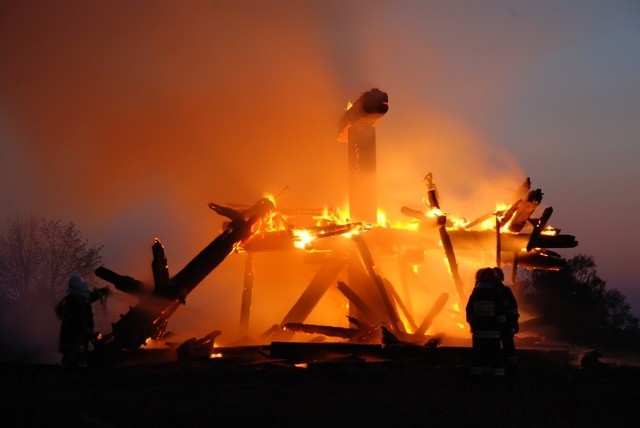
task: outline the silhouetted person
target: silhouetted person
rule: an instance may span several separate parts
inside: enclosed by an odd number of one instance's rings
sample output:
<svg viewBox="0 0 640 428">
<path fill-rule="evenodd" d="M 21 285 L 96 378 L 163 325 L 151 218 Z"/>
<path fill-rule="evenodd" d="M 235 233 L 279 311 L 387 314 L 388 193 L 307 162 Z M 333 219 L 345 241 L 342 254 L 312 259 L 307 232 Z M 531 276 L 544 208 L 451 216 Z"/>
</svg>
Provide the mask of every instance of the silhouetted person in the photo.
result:
<svg viewBox="0 0 640 428">
<path fill-rule="evenodd" d="M 95 336 L 93 314 L 91 304 L 109 294 L 109 287 L 90 290 L 89 286 L 80 275 L 72 275 L 69 280 L 67 293 L 55 308 L 56 315 L 62 321 L 60 330 L 59 345 L 59 350 L 62 354 L 61 366 L 63 371 L 78 367 L 86 367 L 89 343 Z"/>
<path fill-rule="evenodd" d="M 516 371 L 518 362 L 514 339 L 514 335 L 518 333 L 519 329 L 519 314 L 517 301 L 511 289 L 504 284 L 504 274 L 501 268 L 495 266 L 493 269 L 497 278 L 497 284 L 502 296 L 506 313 L 506 324 L 501 336 L 502 347 L 508 373 L 512 374 Z"/>
<path fill-rule="evenodd" d="M 505 373 L 502 353 L 500 345 L 501 341 L 501 333 L 506 323 L 506 315 L 503 298 L 498 288 L 496 275 L 492 268 L 482 268 L 476 274 L 477 281 L 466 305 L 466 319 L 470 326 L 472 335 L 471 374 L 478 375 L 485 373 L 503 377 Z"/>
</svg>

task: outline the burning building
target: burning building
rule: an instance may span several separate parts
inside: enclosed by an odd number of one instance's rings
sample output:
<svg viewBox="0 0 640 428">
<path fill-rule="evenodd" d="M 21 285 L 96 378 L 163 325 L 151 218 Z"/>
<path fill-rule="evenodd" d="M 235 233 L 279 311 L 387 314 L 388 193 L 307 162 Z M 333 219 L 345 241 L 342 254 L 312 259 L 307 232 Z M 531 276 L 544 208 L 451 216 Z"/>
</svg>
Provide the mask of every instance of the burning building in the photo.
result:
<svg viewBox="0 0 640 428">
<path fill-rule="evenodd" d="M 229 219 L 222 234 L 173 277 L 169 275 L 162 246 L 157 240 L 153 245 L 154 292 L 141 296 L 139 282 L 101 267 L 95 273 L 125 292 L 138 295 L 140 303 L 115 323 L 107 339 L 117 347 L 134 349 L 145 343 L 147 338 L 162 338 L 169 318 L 190 292 L 220 263 L 233 252 L 244 259 L 244 267 L 238 336 L 246 343 L 301 341 L 318 339 L 372 344 L 387 340 L 398 340 L 424 344 L 437 337 L 469 337 L 463 311 L 476 269 L 485 266 L 510 267 L 512 282 L 516 283 L 518 269 L 560 269 L 564 260 L 552 249 L 576 247 L 578 243 L 573 236 L 562 234 L 548 223 L 553 211 L 550 207 L 535 216 L 543 195 L 541 189 L 533 189 L 528 177 L 515 193 L 512 200 L 471 221 L 448 214 L 442 204 L 434 176 L 428 170 L 423 179 L 424 193 L 418 206 L 398 207 L 405 220 L 400 224 L 388 225 L 377 201 L 376 143 L 375 124 L 389 111 L 388 95 L 375 87 L 351 103 L 339 121 L 338 141 L 347 145 L 349 204 L 348 209 L 279 209 L 273 197 L 262 199 L 252 207 L 226 207 L 211 203 L 210 208 Z M 273 326 L 251 340 L 255 283 L 262 273 L 256 262 L 267 253 L 295 254 L 313 273 L 294 303 L 271 322 Z M 309 321 L 329 292 L 334 296 L 330 310 Z M 294 269 L 290 264 L 278 269 Z"/>
</svg>

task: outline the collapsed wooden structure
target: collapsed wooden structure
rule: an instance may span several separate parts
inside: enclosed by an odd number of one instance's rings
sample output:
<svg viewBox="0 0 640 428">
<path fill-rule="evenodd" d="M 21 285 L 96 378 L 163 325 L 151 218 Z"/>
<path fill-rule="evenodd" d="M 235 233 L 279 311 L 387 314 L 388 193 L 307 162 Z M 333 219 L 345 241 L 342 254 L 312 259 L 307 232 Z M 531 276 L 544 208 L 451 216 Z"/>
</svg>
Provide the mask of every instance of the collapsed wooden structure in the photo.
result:
<svg viewBox="0 0 640 428">
<path fill-rule="evenodd" d="M 339 140 L 347 144 L 349 172 L 349 219 L 328 218 L 319 210 L 278 211 L 269 199 L 263 198 L 251 207 L 241 210 L 210 203 L 210 208 L 229 219 L 223 232 L 174 276 L 170 277 L 162 244 L 156 239 L 152 247 L 154 286 L 150 287 L 131 277 L 120 275 L 104 267 L 96 269 L 97 276 L 114 284 L 117 289 L 136 296 L 141 301 L 113 324 L 113 330 L 96 343 L 96 350 L 138 349 L 149 338 L 162 338 L 169 318 L 198 284 L 230 254 L 234 251 L 245 255 L 239 336 L 247 341 L 256 273 L 254 258 L 261 252 L 286 251 L 303 251 L 305 262 L 318 266 L 316 273 L 285 316 L 255 342 L 281 343 L 291 341 L 296 333 L 306 333 L 357 344 L 388 344 L 403 343 L 431 347 L 439 343 L 440 333 L 429 329 L 453 299 L 463 306 L 467 290 L 460 274 L 459 255 L 466 252 L 495 253 L 495 266 L 511 265 L 514 283 L 518 267 L 537 269 L 560 269 L 564 262 L 552 249 L 576 247 L 578 243 L 572 235 L 562 235 L 548 224 L 553 208 L 546 208 L 540 217 L 532 217 L 542 200 L 542 189 L 532 189 L 530 179 L 526 179 L 511 205 L 503 211 L 493 211 L 471 222 L 454 225 L 441 210 L 438 192 L 431 172 L 424 177 L 427 192 L 422 209 L 401 206 L 400 211 L 412 224 L 413 228 L 396 228 L 377 225 L 375 124 L 388 110 L 388 95 L 375 88 L 364 94 L 346 111 L 339 124 Z M 421 281 L 411 267 L 424 261 L 425 253 L 434 251 L 444 255 L 449 269 L 450 287 L 434 296 L 429 309 L 418 320 L 411 307 L 410 282 Z M 349 303 L 348 327 L 305 323 L 310 314 L 333 284 Z M 220 332 L 216 330 L 200 340 L 193 338 L 178 348 L 182 356 L 209 351 Z M 399 284 L 384 275 L 379 268 L 381 259 L 392 262 L 398 269 Z M 296 224 L 295 217 L 314 221 L 310 224 Z M 493 220 L 493 228 L 479 228 L 489 220 Z"/>
<path fill-rule="evenodd" d="M 551 249 L 576 247 L 578 243 L 572 235 L 563 235 L 547 224 L 553 209 L 547 207 L 539 218 L 533 214 L 542 202 L 542 189 L 532 189 L 530 178 L 526 179 L 515 196 L 515 201 L 505 210 L 495 211 L 465 224 L 454 225 L 441 210 L 438 192 L 430 172 L 424 180 L 427 193 L 424 210 L 401 206 L 400 211 L 418 225 L 411 229 L 376 226 L 377 206 L 375 191 L 375 122 L 388 111 L 387 94 L 375 88 L 360 97 L 339 121 L 339 141 L 347 143 L 349 167 L 349 221 L 341 222 L 324 218 L 318 225 L 297 227 L 290 218 L 279 223 L 285 225 L 284 229 L 255 234 L 238 248 L 247 254 L 241 313 L 240 336 L 246 338 L 249 322 L 254 274 L 253 256 L 263 251 L 284 251 L 294 249 L 299 229 L 305 229 L 315 240 L 305 245 L 306 262 L 320 265 L 316 274 L 281 321 L 264 336 L 280 341 L 290 341 L 297 332 L 333 337 L 351 342 L 380 343 L 380 327 L 400 340 L 412 343 L 427 343 L 434 339 L 434 333 L 428 334 L 430 326 L 443 310 L 453 293 L 462 308 L 466 300 L 466 291 L 459 270 L 457 254 L 468 252 L 484 252 L 495 253 L 495 266 L 511 265 L 514 284 L 518 268 L 557 270 L 564 266 L 564 260 Z M 423 319 L 416 320 L 407 303 L 411 278 L 416 276 L 410 266 L 423 259 L 425 251 L 443 251 L 447 262 L 453 287 L 437 296 Z M 349 303 L 349 327 L 305 324 L 306 319 L 330 287 L 335 283 Z M 394 258 L 400 273 L 400 284 L 395 284 L 378 271 L 380 258 Z M 493 219 L 493 227 L 482 229 L 478 227 Z M 403 297 L 395 288 L 401 286 Z"/>
</svg>

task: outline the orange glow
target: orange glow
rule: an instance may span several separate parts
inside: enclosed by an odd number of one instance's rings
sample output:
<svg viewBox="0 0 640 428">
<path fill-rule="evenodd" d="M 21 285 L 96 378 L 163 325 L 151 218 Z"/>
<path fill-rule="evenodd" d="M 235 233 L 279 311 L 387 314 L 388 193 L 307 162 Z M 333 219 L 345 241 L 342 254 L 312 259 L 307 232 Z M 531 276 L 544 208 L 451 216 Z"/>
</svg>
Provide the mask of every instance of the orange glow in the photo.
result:
<svg viewBox="0 0 640 428">
<path fill-rule="evenodd" d="M 308 230 L 304 229 L 296 229 L 292 231 L 294 236 L 294 247 L 301 249 L 311 249 L 311 243 L 317 238 L 311 234 Z"/>
<path fill-rule="evenodd" d="M 377 212 L 377 222 L 379 227 L 388 227 L 387 220 L 385 212 L 381 209 L 378 209 Z"/>
</svg>

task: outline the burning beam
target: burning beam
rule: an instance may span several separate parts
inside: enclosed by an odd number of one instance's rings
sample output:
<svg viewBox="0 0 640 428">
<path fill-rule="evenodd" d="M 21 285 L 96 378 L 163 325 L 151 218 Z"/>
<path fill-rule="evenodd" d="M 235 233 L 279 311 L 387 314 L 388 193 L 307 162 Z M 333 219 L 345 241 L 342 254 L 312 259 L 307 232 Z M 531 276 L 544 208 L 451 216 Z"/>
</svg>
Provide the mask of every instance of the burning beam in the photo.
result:
<svg viewBox="0 0 640 428">
<path fill-rule="evenodd" d="M 441 312 L 449 298 L 449 293 L 442 293 L 436 301 L 432 307 L 430 311 L 424 319 L 419 328 L 415 330 L 415 336 L 424 335 L 431 325 L 436 316 Z"/>
<path fill-rule="evenodd" d="M 161 337 L 165 330 L 169 318 L 181 304 L 185 304 L 185 297 L 241 243 L 250 237 L 254 232 L 254 226 L 274 209 L 274 205 L 270 200 L 263 198 L 247 210 L 241 211 L 211 203 L 208 205 L 216 212 L 230 219 L 223 232 L 198 254 L 180 271 L 170 280 L 168 286 L 161 281 L 156 282 L 156 289 L 152 295 L 142 296 L 139 304 L 132 308 L 112 325 L 113 331 L 105 337 L 95 350 L 110 348 L 135 350 L 145 343 L 147 339 Z M 122 287 L 123 283 L 132 284 L 128 279 L 100 266 L 96 271 L 96 275 L 114 284 L 117 288 Z M 164 258 L 164 252 L 156 239 L 153 246 L 154 256 L 154 266 Z M 160 267 L 160 273 L 164 272 Z"/>
<path fill-rule="evenodd" d="M 533 222 L 534 224 L 534 229 L 532 233 L 526 248 L 527 252 L 531 251 L 535 247 L 536 242 L 540 236 L 553 212 L 552 207 L 547 207 L 543 212 L 542 216 L 538 220 Z"/>
<path fill-rule="evenodd" d="M 463 282 L 460 276 L 457 262 L 454 251 L 452 242 L 448 232 L 444 224 L 439 229 L 441 240 L 450 269 L 452 276 L 460 302 L 466 301 Z"/>
<path fill-rule="evenodd" d="M 378 324 L 383 320 L 380 316 L 376 314 L 374 310 L 370 308 L 368 304 L 355 292 L 345 283 L 341 281 L 338 281 L 338 289 L 364 316 L 370 324 Z"/>
<path fill-rule="evenodd" d="M 281 324 L 294 323 L 301 323 L 305 321 L 308 316 L 320 300 L 330 286 L 332 282 L 345 267 L 347 263 L 330 263 L 322 266 L 294 305 L 286 315 Z M 277 335 L 278 340 L 289 339 L 293 335 L 289 330 Z M 282 335 L 287 336 L 283 338 Z"/>
<path fill-rule="evenodd" d="M 503 221 L 503 225 L 508 222 L 508 230 L 515 233 L 520 232 L 529 220 L 529 218 L 541 202 L 543 193 L 542 193 L 541 189 L 535 189 L 528 192 L 526 196 L 515 203 L 512 208 L 515 209 L 512 216 L 511 216 L 510 212 L 506 213 Z"/>
<path fill-rule="evenodd" d="M 244 282 L 241 302 L 240 325 L 240 334 L 242 338 L 248 335 L 248 327 L 251 308 L 252 299 L 255 268 L 253 257 L 254 253 L 248 253 L 245 263 L 244 278 Z"/>
<path fill-rule="evenodd" d="M 413 332 L 418 328 L 410 312 L 398 294 L 395 288 L 391 282 L 383 278 L 383 282 L 386 288 L 393 298 L 395 302 L 400 308 L 404 316 L 407 320 Z"/>
<path fill-rule="evenodd" d="M 404 327 L 400 320 L 390 297 L 388 294 L 381 277 L 377 274 L 372 256 L 367 245 L 360 235 L 356 235 L 351 238 L 356 244 L 366 271 L 369 277 L 373 282 L 380 294 L 389 318 L 392 328 L 396 331 L 404 331 Z"/>
</svg>

